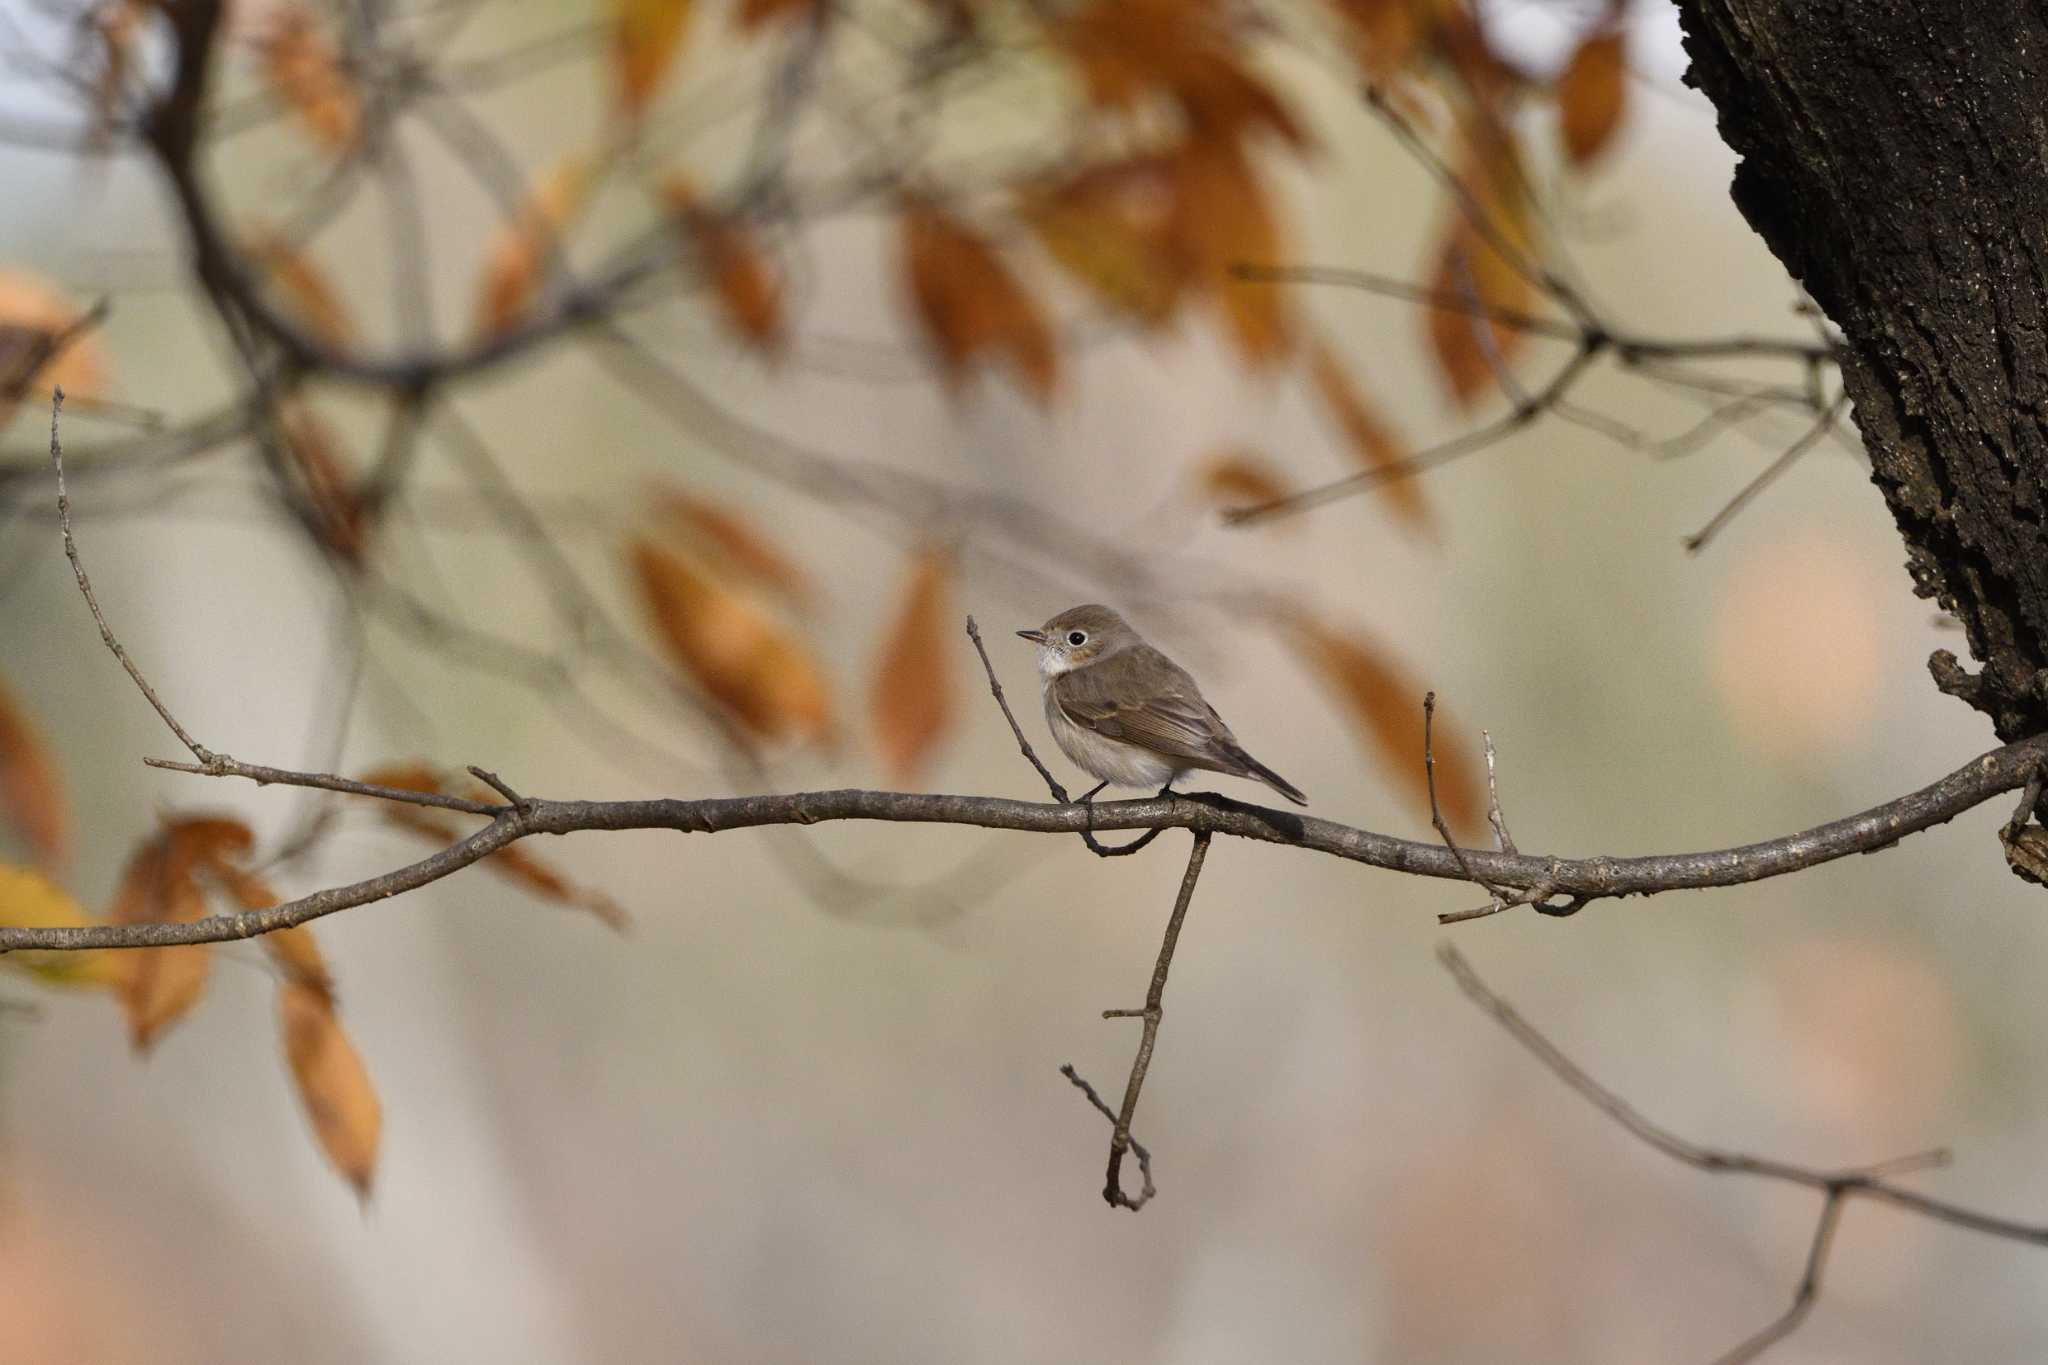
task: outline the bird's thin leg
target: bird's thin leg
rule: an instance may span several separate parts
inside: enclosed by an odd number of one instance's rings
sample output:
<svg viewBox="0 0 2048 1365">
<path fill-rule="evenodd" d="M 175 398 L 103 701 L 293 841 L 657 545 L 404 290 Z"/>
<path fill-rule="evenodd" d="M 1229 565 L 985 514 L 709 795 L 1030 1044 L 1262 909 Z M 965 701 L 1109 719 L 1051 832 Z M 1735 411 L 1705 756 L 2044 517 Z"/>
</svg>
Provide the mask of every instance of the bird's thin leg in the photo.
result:
<svg viewBox="0 0 2048 1365">
<path fill-rule="evenodd" d="M 1085 804 L 1091 803 L 1093 798 L 1110 784 L 1105 780 L 1098 783 L 1088 791 L 1075 799 L 1079 802 Z"/>
<path fill-rule="evenodd" d="M 1105 846 L 1096 839 L 1093 827 L 1093 797 L 1110 784 L 1105 780 L 1077 799 L 1086 809 L 1086 826 L 1081 833 L 1084 843 L 1090 851 L 1101 857 L 1125 856 L 1141 850 L 1163 832 L 1164 826 L 1148 830 L 1129 843 L 1119 846 Z"/>
</svg>

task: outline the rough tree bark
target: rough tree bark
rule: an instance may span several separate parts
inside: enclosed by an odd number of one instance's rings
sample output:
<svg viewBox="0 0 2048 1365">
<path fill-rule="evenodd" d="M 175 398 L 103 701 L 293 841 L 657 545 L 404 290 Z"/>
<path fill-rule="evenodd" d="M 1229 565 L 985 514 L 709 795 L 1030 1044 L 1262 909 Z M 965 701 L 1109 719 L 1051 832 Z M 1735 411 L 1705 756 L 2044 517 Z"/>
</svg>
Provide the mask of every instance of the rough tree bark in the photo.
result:
<svg viewBox="0 0 2048 1365">
<path fill-rule="evenodd" d="M 2048 6 L 2006 0 L 1679 0 L 1694 84 L 1716 105 L 1723 140 L 1742 157 L 1731 191 L 1739 210 L 1841 331 L 1843 378 L 1880 487 L 1904 537 L 1915 588 L 1960 618 L 1982 671 L 1971 675 L 1944 650 L 1930 661 L 1938 685 L 1986 713 L 2007 741 L 2048 731 L 2048 397 L 2048 47 Z"/>
</svg>

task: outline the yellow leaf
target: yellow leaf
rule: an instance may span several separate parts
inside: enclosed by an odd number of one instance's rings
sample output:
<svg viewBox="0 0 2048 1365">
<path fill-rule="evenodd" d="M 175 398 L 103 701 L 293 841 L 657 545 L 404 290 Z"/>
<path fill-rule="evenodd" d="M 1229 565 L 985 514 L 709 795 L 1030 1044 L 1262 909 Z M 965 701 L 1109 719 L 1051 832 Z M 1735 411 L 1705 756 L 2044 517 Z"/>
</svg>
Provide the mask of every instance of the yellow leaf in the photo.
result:
<svg viewBox="0 0 2048 1365">
<path fill-rule="evenodd" d="M 740 223 L 703 207 L 686 180 L 674 176 L 662 187 L 669 211 L 699 271 L 712 282 L 728 322 L 749 344 L 770 357 L 780 354 L 785 340 L 781 282 L 754 237 Z"/>
<path fill-rule="evenodd" d="M 947 665 L 951 615 L 947 597 L 953 556 L 943 549 L 927 549 L 914 558 L 895 622 L 880 659 L 871 700 L 871 716 L 884 764 L 897 782 L 907 784 L 927 762 L 951 722 L 955 707 L 952 671 Z"/>
<path fill-rule="evenodd" d="M 1408 453 L 1403 443 L 1367 403 L 1361 391 L 1325 342 L 1317 341 L 1310 350 L 1311 373 L 1316 390 L 1360 462 L 1369 470 L 1385 470 L 1398 466 Z M 1410 475 L 1397 475 L 1377 487 L 1390 509 L 1411 527 L 1426 528 L 1431 520 L 1419 480 Z"/>
<path fill-rule="evenodd" d="M 1464 186 L 1470 203 L 1452 205 L 1453 218 L 1438 252 L 1431 290 L 1445 301 L 1426 310 L 1429 335 L 1441 371 L 1457 403 L 1469 404 L 1488 388 L 1526 341 L 1525 331 L 1500 317 L 1527 313 L 1536 301 L 1533 212 L 1527 179 L 1511 131 L 1497 122 L 1475 118 L 1467 123 Z"/>
<path fill-rule="evenodd" d="M 1622 122 L 1625 107 L 1626 85 L 1624 33 L 1618 28 L 1593 32 L 1582 41 L 1558 79 L 1554 92 L 1560 116 L 1560 129 L 1566 152 L 1575 165 L 1584 166 L 1596 157 L 1609 143 Z"/>
<path fill-rule="evenodd" d="M 286 4 L 272 14 L 267 31 L 255 40 L 264 78 L 274 95 L 295 113 L 314 139 L 335 151 L 345 150 L 355 141 L 361 124 L 361 102 L 351 76 L 343 67 L 332 42 L 311 10 L 300 4 Z"/>
<path fill-rule="evenodd" d="M 1289 486 L 1272 460 L 1260 453 L 1246 448 L 1218 451 L 1197 469 L 1197 485 L 1208 500 L 1225 510 L 1260 506 L 1287 497 Z"/>
<path fill-rule="evenodd" d="M 694 5 L 692 0 L 609 0 L 615 24 L 613 48 L 614 70 L 620 107 L 628 118 L 639 119 L 679 53 Z"/>
<path fill-rule="evenodd" d="M 245 252 L 291 302 L 310 334 L 335 350 L 347 350 L 353 343 L 357 334 L 349 314 L 325 274 L 312 258 L 282 237 L 265 233 L 252 236 L 245 244 Z"/>
<path fill-rule="evenodd" d="M 29 719 L 6 689 L 0 686 L 0 817 L 13 826 L 25 839 L 45 868 L 60 869 L 68 854 L 70 827 L 69 812 L 56 762 Z"/>
<path fill-rule="evenodd" d="M 493 337 L 509 331 L 525 319 L 544 276 L 564 250 L 564 231 L 584 206 L 591 186 L 591 166 L 583 156 L 570 156 L 536 179 L 527 199 L 513 220 L 500 226 L 488 250 L 478 295 L 475 328 L 480 336 Z"/>
<path fill-rule="evenodd" d="M 0 864 L 0 926 L 35 928 L 84 926 L 95 922 L 72 897 L 40 873 L 26 868 Z M 0 957 L 0 964 L 30 972 L 43 980 L 57 985 L 107 987 L 117 985 L 124 976 L 113 954 L 99 951 L 18 951 Z"/>
<path fill-rule="evenodd" d="M 1243 154 L 1231 144 L 1209 141 L 1185 144 L 1176 158 L 1177 214 L 1174 238 L 1189 265 L 1196 288 L 1214 292 L 1238 351 L 1248 365 L 1258 368 L 1276 363 L 1291 347 L 1292 324 L 1284 292 L 1273 285 L 1235 280 L 1231 272 L 1240 264 L 1269 265 L 1285 259 L 1279 230 L 1261 182 Z"/>
<path fill-rule="evenodd" d="M 901 227 L 905 266 L 915 308 L 948 382 L 957 385 L 970 365 L 984 352 L 1006 356 L 1041 403 L 1050 402 L 1058 384 L 1058 355 L 1050 328 L 1035 303 L 985 238 L 938 206 L 920 200 L 906 204 Z"/>
<path fill-rule="evenodd" d="M 1362 740 L 1391 766 L 1393 778 L 1427 816 L 1427 776 L 1424 765 L 1422 701 L 1425 693 L 1377 644 L 1356 633 L 1342 633 L 1301 612 L 1288 621 L 1290 641 L 1300 658 L 1330 691 Z M 1456 831 L 1475 828 L 1482 808 L 1478 783 L 1470 757 L 1471 747 L 1448 738 L 1440 707 L 1434 745 L 1439 803 L 1447 823 Z"/>
<path fill-rule="evenodd" d="M 62 293 L 38 277 L 20 271 L 0 270 L 0 427 L 7 425 L 23 395 L 61 387 L 69 395 L 88 398 L 102 394 L 106 386 L 106 367 L 97 337 L 90 332 L 73 335 L 59 350 L 55 340 L 78 324 L 83 315 Z"/>
<path fill-rule="evenodd" d="M 279 986 L 278 999 L 284 1053 L 315 1136 L 330 1162 L 366 1199 L 373 1177 L 381 1130 L 381 1106 L 362 1060 L 338 1022 L 330 996 L 312 987 L 289 978 Z"/>
<path fill-rule="evenodd" d="M 809 575 L 757 528 L 734 511 L 694 495 L 672 491 L 656 491 L 652 498 L 653 508 L 665 531 L 675 535 L 681 546 L 728 578 L 737 578 L 775 592 L 797 607 L 806 607 L 814 597 Z"/>
<path fill-rule="evenodd" d="M 766 741 L 788 738 L 818 742 L 829 739 L 832 728 L 831 708 L 822 672 L 810 654 L 754 600 L 715 581 L 683 557 L 644 540 L 630 546 L 630 563 L 659 639 L 677 666 L 749 731 Z"/>
</svg>

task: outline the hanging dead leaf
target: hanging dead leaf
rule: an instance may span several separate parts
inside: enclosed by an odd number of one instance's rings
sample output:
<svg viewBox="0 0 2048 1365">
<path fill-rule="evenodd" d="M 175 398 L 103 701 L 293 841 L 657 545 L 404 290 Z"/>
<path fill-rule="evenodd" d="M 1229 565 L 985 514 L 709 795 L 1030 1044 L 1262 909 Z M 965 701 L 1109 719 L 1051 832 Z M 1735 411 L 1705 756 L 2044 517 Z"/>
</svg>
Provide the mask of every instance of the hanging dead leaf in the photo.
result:
<svg viewBox="0 0 2048 1365">
<path fill-rule="evenodd" d="M 332 428 L 304 403 L 294 398 L 281 401 L 275 414 L 290 477 L 301 500 L 306 523 L 318 541 L 349 566 L 360 568 L 367 557 L 370 525 L 368 510 L 342 457 L 339 441 Z"/>
<path fill-rule="evenodd" d="M 670 178 L 662 187 L 669 213 L 701 273 L 712 282 L 728 322 L 752 347 L 771 357 L 781 354 L 785 339 L 781 281 L 752 234 L 734 219 L 703 207 L 688 182 L 679 176 Z"/>
<path fill-rule="evenodd" d="M 884 765 L 897 783 L 908 784 L 928 761 L 953 720 L 955 697 L 947 647 L 952 618 L 947 599 L 954 557 L 944 549 L 926 549 L 914 557 L 895 620 L 878 663 L 870 712 Z"/>
<path fill-rule="evenodd" d="M 1311 377 L 1321 399 L 1362 465 L 1370 471 L 1396 471 L 1409 453 L 1404 444 L 1368 404 L 1364 395 L 1325 341 L 1318 341 L 1312 346 L 1310 356 Z M 1411 528 L 1426 529 L 1432 522 L 1419 479 L 1398 473 L 1377 487 L 1388 508 Z"/>
<path fill-rule="evenodd" d="M 1190 264 L 1174 247 L 1176 183 L 1171 163 L 1160 157 L 1141 157 L 1093 166 L 1050 186 L 1025 191 L 1019 211 L 1049 255 L 1077 281 L 1109 307 L 1151 326 L 1165 323 L 1176 313 Z"/>
<path fill-rule="evenodd" d="M 291 926 L 261 935 L 258 941 L 285 978 L 331 999 L 333 981 L 311 930 L 303 926 Z M 210 873 L 244 913 L 271 908 L 282 900 L 263 878 L 227 858 L 211 861 Z"/>
<path fill-rule="evenodd" d="M 4 686 L 0 686 L 0 817 L 20 834 L 46 869 L 61 869 L 68 855 L 70 831 L 69 810 L 56 761 L 24 711 Z"/>
<path fill-rule="evenodd" d="M 742 0 L 734 18 L 742 30 L 751 32 L 770 24 L 809 19 L 818 12 L 821 0 Z"/>
<path fill-rule="evenodd" d="M 630 916 L 608 896 L 570 881 L 539 857 L 514 844 L 486 856 L 480 864 L 550 901 L 587 910 L 617 932 L 630 928 Z M 387 822 L 438 847 L 447 847 L 466 837 L 453 813 L 386 800 L 378 800 L 378 810 Z M 454 794 L 431 767 L 417 763 L 394 763 L 366 772 L 360 780 L 373 785 L 412 791 Z M 459 794 L 485 801 L 500 801 L 503 797 L 476 784 Z"/>
<path fill-rule="evenodd" d="M 500 226 L 487 252 L 478 297 L 474 330 L 482 337 L 500 336 L 525 320 L 544 278 L 554 270 L 564 250 L 563 237 L 584 206 L 591 187 L 591 165 L 585 157 L 572 155 L 535 179 L 528 197 L 513 220 Z"/>
<path fill-rule="evenodd" d="M 1367 78 L 1381 82 L 1395 78 L 1416 64 L 1423 53 L 1434 18 L 1433 11 L 1442 7 L 1441 0 L 1337 0 L 1337 10 L 1346 21 L 1353 58 Z"/>
<path fill-rule="evenodd" d="M 1252 368 L 1274 365 L 1291 347 L 1292 322 L 1283 291 L 1270 284 L 1237 280 L 1232 273 L 1239 264 L 1267 265 L 1285 259 L 1278 227 L 1257 173 L 1239 150 L 1227 143 L 1203 142 L 1186 144 L 1175 158 L 1176 214 L 1173 238 L 1189 267 L 1194 287 L 1213 293 L 1241 357 Z"/>
<path fill-rule="evenodd" d="M 1203 462 L 1196 471 L 1197 485 L 1206 499 L 1226 510 L 1260 506 L 1287 497 L 1289 486 L 1275 463 L 1265 455 L 1251 449 L 1231 449 L 1218 452 Z"/>
<path fill-rule="evenodd" d="M 114 959 L 122 974 L 118 988 L 129 1022 L 133 1047 L 144 1052 L 198 1001 L 207 985 L 211 959 L 206 945 L 176 946 L 122 950 Z M 146 842 L 131 858 L 108 917 L 114 923 L 192 922 L 206 914 L 204 896 L 192 872 L 192 862 L 166 833 Z"/>
<path fill-rule="evenodd" d="M 97 397 L 105 391 L 107 370 L 98 338 L 90 331 L 75 331 L 84 316 L 61 292 L 38 277 L 20 271 L 0 270 L 0 427 L 6 426 L 24 395 L 60 388 L 73 397 Z"/>
<path fill-rule="evenodd" d="M 662 530 L 675 537 L 679 546 L 724 577 L 736 579 L 774 592 L 798 608 L 809 608 L 815 592 L 808 574 L 750 522 L 731 509 L 692 494 L 658 489 L 649 500 Z"/>
<path fill-rule="evenodd" d="M 817 742 L 829 740 L 833 726 L 824 676 L 810 653 L 754 600 L 715 581 L 684 557 L 644 540 L 631 544 L 629 558 L 640 593 L 660 640 L 674 663 L 753 734 L 768 741 L 789 738 Z"/>
<path fill-rule="evenodd" d="M 244 244 L 245 254 L 290 302 L 311 335 L 338 352 L 349 348 L 357 338 L 354 326 L 344 304 L 314 260 L 285 238 L 269 233 L 253 234 Z"/>
<path fill-rule="evenodd" d="M 344 67 L 331 37 L 309 6 L 287 2 L 271 13 L 268 25 L 255 39 L 263 78 L 275 97 L 298 116 L 301 125 L 319 142 L 338 153 L 354 143 L 361 125 L 361 102 L 352 76 Z"/>
<path fill-rule="evenodd" d="M 1050 402 L 1058 383 L 1058 354 L 1049 325 L 1017 278 L 982 236 L 937 206 L 922 200 L 905 204 L 902 221 L 902 242 L 906 273 L 916 311 L 948 382 L 957 387 L 972 363 L 984 352 L 1005 356 L 1041 403 Z"/>
<path fill-rule="evenodd" d="M 363 1062 L 338 1022 L 330 995 L 296 980 L 287 979 L 280 985 L 278 995 L 281 1031 L 285 1056 L 316 1138 L 333 1166 L 354 1185 L 360 1197 L 368 1198 L 375 1166 L 381 1129 L 381 1106 Z"/>
<path fill-rule="evenodd" d="M 1420 804 L 1420 812 L 1427 818 L 1427 776 L 1423 762 L 1422 700 L 1425 692 L 1375 643 L 1356 633 L 1339 632 L 1304 612 L 1289 619 L 1289 641 L 1312 673 L 1328 688 L 1362 740 L 1390 766 L 1393 780 Z M 1439 804 L 1448 825 L 1461 832 L 1476 829 L 1482 809 L 1479 785 L 1470 756 L 1473 747 L 1460 741 L 1439 710 L 1434 746 Z"/>
<path fill-rule="evenodd" d="M 1617 28 L 1594 31 L 1581 42 L 1559 77 L 1553 92 L 1558 107 L 1562 140 L 1570 160 L 1579 167 L 1588 164 L 1606 148 L 1623 121 L 1626 97 L 1625 45 L 1623 31 Z"/>
<path fill-rule="evenodd" d="M 72 897 L 38 871 L 0 863 L 0 926 L 32 928 L 84 926 L 96 922 Z M 125 977 L 115 954 L 91 950 L 83 951 L 19 951 L 0 956 L 0 965 L 29 972 L 48 983 L 67 986 L 116 987 Z"/>
<path fill-rule="evenodd" d="M 1431 290 L 1446 301 L 1426 310 L 1430 341 L 1454 400 L 1467 405 L 1494 383 L 1526 340 L 1525 330 L 1512 324 L 1514 315 L 1526 315 L 1536 302 L 1533 206 L 1519 152 L 1506 126 L 1476 119 L 1467 126 L 1463 202 L 1452 205 L 1453 217 L 1439 251 Z"/>
<path fill-rule="evenodd" d="M 622 113 L 631 120 L 640 118 L 681 50 L 694 5 L 693 0 L 609 0 L 615 24 L 612 54 L 616 91 Z"/>
</svg>

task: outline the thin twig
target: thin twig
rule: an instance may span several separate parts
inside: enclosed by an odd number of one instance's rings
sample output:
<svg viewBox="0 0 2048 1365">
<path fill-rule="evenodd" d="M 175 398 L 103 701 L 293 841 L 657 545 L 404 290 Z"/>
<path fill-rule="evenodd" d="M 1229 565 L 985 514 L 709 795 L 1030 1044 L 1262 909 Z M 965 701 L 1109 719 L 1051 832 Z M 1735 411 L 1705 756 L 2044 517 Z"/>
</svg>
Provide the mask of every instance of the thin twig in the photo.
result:
<svg viewBox="0 0 2048 1365">
<path fill-rule="evenodd" d="M 1496 750 L 1489 731 L 1482 729 L 1482 738 L 1488 797 L 1488 821 L 1495 834 L 1497 847 L 1500 852 L 1515 853 L 1516 847 L 1506 823 L 1499 796 L 1496 771 Z"/>
<path fill-rule="evenodd" d="M 1072 1064 L 1062 1064 L 1060 1071 L 1074 1086 L 1080 1089 L 1090 1104 L 1114 1126 L 1118 1121 L 1117 1112 L 1111 1109 L 1092 1085 L 1080 1075 Z M 1141 1205 L 1157 1193 L 1152 1174 L 1150 1151 L 1133 1134 L 1129 1140 L 1130 1149 L 1138 1158 L 1142 1184 L 1142 1191 L 1137 1202 Z"/>
<path fill-rule="evenodd" d="M 59 431 L 59 420 L 64 398 L 60 387 L 53 393 L 51 409 L 50 453 L 57 483 L 57 510 L 63 546 L 78 586 L 98 627 L 103 642 L 121 664 L 146 699 L 184 746 L 202 764 L 212 764 L 217 756 L 192 738 L 163 702 L 114 634 L 99 604 L 81 559 L 73 532 Z"/>
<path fill-rule="evenodd" d="M 1814 1230 L 1804 1269 L 1791 1303 L 1784 1313 L 1729 1351 L 1716 1358 L 1712 1365 L 1746 1365 L 1801 1326 L 1810 1313 L 1820 1291 L 1823 1272 L 1832 1248 L 1846 1194 L 1841 1188 L 1829 1189 Z"/>
<path fill-rule="evenodd" d="M 1846 408 L 1847 396 L 1845 391 L 1829 402 L 1812 426 L 1741 489 L 1698 531 L 1684 538 L 1683 545 L 1687 553 L 1696 554 L 1742 510 L 1832 430 Z"/>
</svg>

